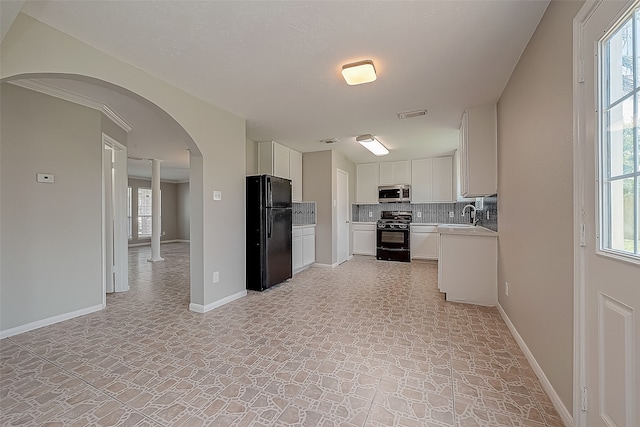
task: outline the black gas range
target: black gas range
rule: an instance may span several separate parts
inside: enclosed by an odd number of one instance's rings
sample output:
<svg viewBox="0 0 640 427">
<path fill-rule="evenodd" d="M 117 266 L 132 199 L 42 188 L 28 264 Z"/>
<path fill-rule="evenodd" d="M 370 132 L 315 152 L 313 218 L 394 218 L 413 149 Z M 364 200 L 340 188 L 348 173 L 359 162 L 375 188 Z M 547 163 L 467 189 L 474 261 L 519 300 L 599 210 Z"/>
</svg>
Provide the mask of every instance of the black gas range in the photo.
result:
<svg viewBox="0 0 640 427">
<path fill-rule="evenodd" d="M 410 262 L 410 224 L 412 220 L 412 213 L 405 211 L 383 211 L 380 219 L 377 223 L 377 247 L 376 256 L 378 260 L 385 260 L 406 262 Z"/>
</svg>

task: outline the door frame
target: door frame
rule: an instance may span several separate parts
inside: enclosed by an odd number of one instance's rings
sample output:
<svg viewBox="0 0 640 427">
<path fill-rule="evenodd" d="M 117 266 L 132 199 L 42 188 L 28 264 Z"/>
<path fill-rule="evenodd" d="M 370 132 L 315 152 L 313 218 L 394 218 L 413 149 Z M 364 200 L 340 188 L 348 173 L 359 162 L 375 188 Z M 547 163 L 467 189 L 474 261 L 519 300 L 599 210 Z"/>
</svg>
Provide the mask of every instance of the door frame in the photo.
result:
<svg viewBox="0 0 640 427">
<path fill-rule="evenodd" d="M 128 279 L 128 248 L 126 200 L 128 183 L 127 164 L 127 147 L 105 133 L 102 133 L 102 249 L 102 301 L 103 309 L 106 305 L 106 283 L 105 276 L 107 268 L 105 260 L 106 252 L 106 235 L 105 192 L 104 147 L 109 146 L 113 151 L 114 160 L 113 165 L 113 197 L 114 215 L 113 219 L 114 247 L 114 292 L 123 292 L 129 290 Z"/>
</svg>

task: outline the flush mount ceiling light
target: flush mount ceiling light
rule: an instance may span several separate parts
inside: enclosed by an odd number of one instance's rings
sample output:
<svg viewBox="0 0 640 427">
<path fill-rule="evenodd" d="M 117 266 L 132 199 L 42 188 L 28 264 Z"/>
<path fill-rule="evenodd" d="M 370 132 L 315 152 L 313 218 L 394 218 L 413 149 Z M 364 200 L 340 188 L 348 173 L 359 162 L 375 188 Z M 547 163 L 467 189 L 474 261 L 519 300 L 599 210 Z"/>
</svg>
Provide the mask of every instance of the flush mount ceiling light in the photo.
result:
<svg viewBox="0 0 640 427">
<path fill-rule="evenodd" d="M 348 85 L 355 85 L 367 83 L 375 81 L 377 77 L 374 65 L 370 59 L 343 65 L 342 68 L 342 74 L 345 80 Z"/>
<path fill-rule="evenodd" d="M 389 154 L 389 150 L 373 136 L 369 134 L 364 134 L 366 135 L 361 135 L 356 137 L 356 141 L 362 145 L 372 153 L 377 156 L 381 156 Z"/>
</svg>

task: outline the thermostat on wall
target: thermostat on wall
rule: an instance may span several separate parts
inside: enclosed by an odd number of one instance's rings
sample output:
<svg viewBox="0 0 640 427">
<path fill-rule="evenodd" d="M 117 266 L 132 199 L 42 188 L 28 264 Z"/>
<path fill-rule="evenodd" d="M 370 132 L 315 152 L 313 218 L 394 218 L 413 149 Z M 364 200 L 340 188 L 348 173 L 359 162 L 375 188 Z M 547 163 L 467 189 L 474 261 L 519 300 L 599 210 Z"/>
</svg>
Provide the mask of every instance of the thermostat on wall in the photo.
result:
<svg viewBox="0 0 640 427">
<path fill-rule="evenodd" d="M 37 182 L 42 183 L 54 183 L 55 179 L 53 174 L 41 173 L 37 173 Z"/>
</svg>

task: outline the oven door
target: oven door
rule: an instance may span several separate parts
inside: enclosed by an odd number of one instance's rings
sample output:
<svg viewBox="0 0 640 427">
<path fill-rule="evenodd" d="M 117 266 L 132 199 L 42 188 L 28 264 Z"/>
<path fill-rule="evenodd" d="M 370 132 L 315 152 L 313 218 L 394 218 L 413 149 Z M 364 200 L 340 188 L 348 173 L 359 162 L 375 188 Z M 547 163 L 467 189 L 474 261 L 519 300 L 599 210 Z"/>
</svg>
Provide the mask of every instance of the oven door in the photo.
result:
<svg viewBox="0 0 640 427">
<path fill-rule="evenodd" d="M 410 233 L 409 229 L 377 229 L 377 247 L 376 256 L 378 260 L 404 261 L 406 262 L 410 261 Z"/>
</svg>

